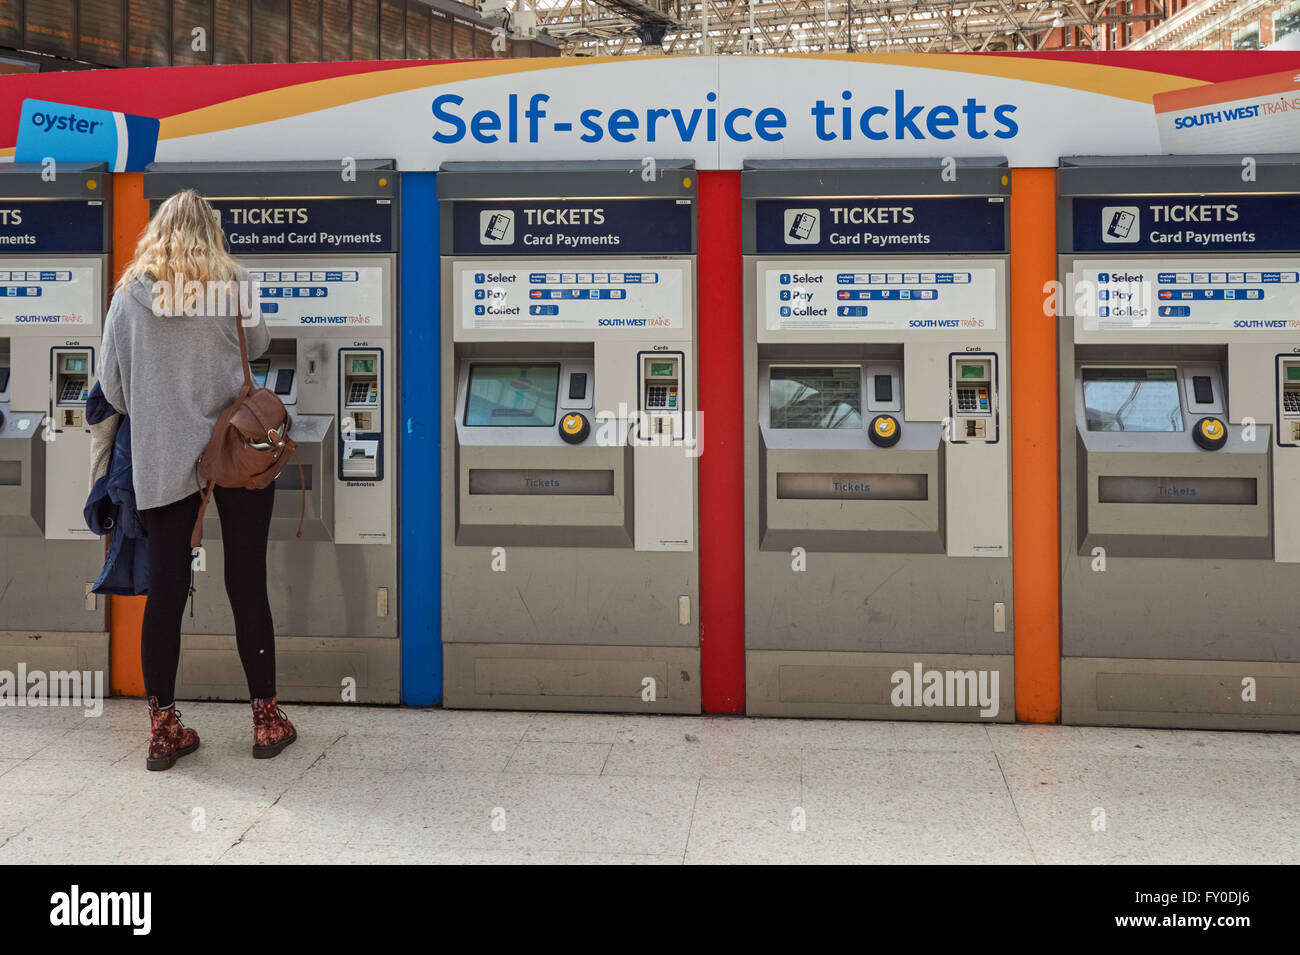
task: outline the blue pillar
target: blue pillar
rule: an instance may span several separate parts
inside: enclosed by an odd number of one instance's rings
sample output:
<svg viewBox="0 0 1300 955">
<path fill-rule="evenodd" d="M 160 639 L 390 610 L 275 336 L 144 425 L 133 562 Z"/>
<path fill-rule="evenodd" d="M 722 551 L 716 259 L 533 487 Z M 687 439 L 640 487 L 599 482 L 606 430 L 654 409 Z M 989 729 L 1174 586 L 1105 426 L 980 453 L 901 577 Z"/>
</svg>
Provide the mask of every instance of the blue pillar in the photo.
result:
<svg viewBox="0 0 1300 955">
<path fill-rule="evenodd" d="M 441 589 L 441 490 L 440 459 L 441 347 L 439 225 L 435 172 L 402 173 L 400 284 L 402 310 L 400 344 L 401 395 L 400 610 L 402 648 L 402 702 L 411 705 L 432 705 L 442 702 Z"/>
</svg>

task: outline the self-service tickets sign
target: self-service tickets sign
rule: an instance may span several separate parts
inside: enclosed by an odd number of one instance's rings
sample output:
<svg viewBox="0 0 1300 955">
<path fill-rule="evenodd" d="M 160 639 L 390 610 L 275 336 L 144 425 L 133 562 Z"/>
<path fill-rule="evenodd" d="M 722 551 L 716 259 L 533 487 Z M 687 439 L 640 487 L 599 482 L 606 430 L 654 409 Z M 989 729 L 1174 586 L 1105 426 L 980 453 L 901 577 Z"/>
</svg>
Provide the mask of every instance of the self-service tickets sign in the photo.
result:
<svg viewBox="0 0 1300 955">
<path fill-rule="evenodd" d="M 758 55 L 512 59 L 436 62 L 331 64 L 331 76 L 322 78 L 319 64 L 215 66 L 152 69 L 143 96 L 140 74 L 126 70 L 4 78 L 12 101 L 23 104 L 0 134 L 0 156 L 22 161 L 106 161 L 116 170 L 141 170 L 147 162 L 304 160 L 332 156 L 384 156 L 406 171 L 434 171 L 447 161 L 627 160 L 634 175 L 652 175 L 654 158 L 691 159 L 699 170 L 742 169 L 745 160 L 1004 155 L 1012 167 L 1054 167 L 1062 156 L 1294 151 L 1300 119 L 1300 54 L 1159 52 L 1081 57 L 1065 51 L 1010 56 L 970 54 Z"/>
</svg>

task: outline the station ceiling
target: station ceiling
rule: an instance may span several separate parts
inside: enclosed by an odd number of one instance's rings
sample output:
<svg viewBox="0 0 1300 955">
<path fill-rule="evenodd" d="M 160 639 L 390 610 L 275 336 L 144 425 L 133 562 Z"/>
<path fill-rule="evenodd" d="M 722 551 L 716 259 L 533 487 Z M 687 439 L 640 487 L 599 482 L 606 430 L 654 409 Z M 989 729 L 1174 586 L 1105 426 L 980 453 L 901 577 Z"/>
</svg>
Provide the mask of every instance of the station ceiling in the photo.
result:
<svg viewBox="0 0 1300 955">
<path fill-rule="evenodd" d="M 647 42 L 660 37 L 664 53 L 910 52 L 1040 50 L 1053 38 L 1051 49 L 1094 50 L 1103 31 L 1120 22 L 1144 22 L 1151 26 L 1165 19 L 1165 4 L 1158 4 L 1153 12 L 1129 13 L 1133 5 L 1119 0 L 960 0 L 713 0 L 534 0 L 539 27 L 545 27 L 569 55 L 622 55 L 642 52 Z"/>
</svg>

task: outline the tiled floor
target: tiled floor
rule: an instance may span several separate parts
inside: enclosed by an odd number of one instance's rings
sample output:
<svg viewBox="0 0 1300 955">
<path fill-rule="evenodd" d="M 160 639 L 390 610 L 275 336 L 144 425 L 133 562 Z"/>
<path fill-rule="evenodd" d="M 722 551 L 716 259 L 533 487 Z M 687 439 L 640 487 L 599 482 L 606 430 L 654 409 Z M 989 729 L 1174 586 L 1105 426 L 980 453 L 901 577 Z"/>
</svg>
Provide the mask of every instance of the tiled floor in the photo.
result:
<svg viewBox="0 0 1300 955">
<path fill-rule="evenodd" d="M 163 774 L 144 771 L 147 717 L 140 701 L 110 700 L 98 719 L 70 709 L 0 709 L 0 863 L 135 863 L 628 862 L 1300 863 L 1300 735 L 987 725 L 473 712 L 354 707 L 288 706 L 300 740 L 273 761 L 251 759 L 251 718 L 247 705 L 182 703 L 185 722 L 200 732 L 202 748 Z"/>
</svg>

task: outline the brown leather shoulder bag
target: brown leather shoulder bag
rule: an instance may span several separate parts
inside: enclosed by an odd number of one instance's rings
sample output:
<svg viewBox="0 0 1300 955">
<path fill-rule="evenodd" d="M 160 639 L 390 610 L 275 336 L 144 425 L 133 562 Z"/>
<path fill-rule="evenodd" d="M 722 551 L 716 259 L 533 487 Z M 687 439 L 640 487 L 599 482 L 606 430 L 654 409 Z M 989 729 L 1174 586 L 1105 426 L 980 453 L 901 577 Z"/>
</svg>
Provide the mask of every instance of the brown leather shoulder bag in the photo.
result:
<svg viewBox="0 0 1300 955">
<path fill-rule="evenodd" d="M 202 494 L 201 503 L 191 536 L 191 549 L 201 544 L 204 516 L 215 486 L 256 489 L 265 488 L 278 477 L 291 456 L 297 456 L 297 444 L 289 435 L 290 419 L 284 404 L 272 390 L 254 385 L 250 372 L 242 318 L 237 308 L 235 317 L 245 384 L 233 403 L 221 412 L 205 449 L 195 463 L 196 481 Z M 297 537 L 301 537 L 305 506 L 305 481 L 302 481 L 302 505 Z M 300 459 L 298 463 L 301 481 L 303 469 Z"/>
</svg>

